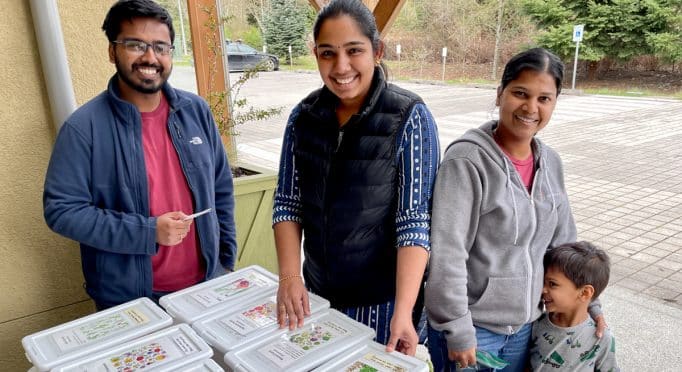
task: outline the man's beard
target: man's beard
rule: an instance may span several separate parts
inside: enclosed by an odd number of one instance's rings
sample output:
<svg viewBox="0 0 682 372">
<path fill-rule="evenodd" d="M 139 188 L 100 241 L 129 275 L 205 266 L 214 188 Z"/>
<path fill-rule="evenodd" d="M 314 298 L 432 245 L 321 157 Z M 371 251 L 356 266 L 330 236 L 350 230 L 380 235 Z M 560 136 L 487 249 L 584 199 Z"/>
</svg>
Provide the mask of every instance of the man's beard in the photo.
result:
<svg viewBox="0 0 682 372">
<path fill-rule="evenodd" d="M 171 71 L 164 75 L 165 71 L 163 66 L 145 63 L 139 64 L 133 64 L 130 71 L 127 71 L 121 64 L 116 55 L 115 58 L 115 64 L 118 77 L 127 85 L 136 91 L 145 94 L 152 94 L 160 91 L 166 81 L 167 81 Z M 135 70 L 140 67 L 149 67 L 159 69 L 160 80 L 155 86 L 152 79 L 142 79 L 142 84 L 138 83 L 132 76 Z"/>
</svg>

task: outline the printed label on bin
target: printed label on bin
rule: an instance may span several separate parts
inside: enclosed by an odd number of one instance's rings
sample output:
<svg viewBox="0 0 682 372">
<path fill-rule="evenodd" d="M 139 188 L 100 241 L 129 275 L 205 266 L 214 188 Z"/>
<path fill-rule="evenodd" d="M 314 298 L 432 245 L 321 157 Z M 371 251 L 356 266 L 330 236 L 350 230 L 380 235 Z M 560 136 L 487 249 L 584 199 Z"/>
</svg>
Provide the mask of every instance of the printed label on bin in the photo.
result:
<svg viewBox="0 0 682 372">
<path fill-rule="evenodd" d="M 235 334 L 237 335 L 244 336 L 257 330 L 276 323 L 277 322 L 276 303 L 272 299 L 259 304 L 247 310 L 237 314 L 220 319 L 220 322 Z"/>
<path fill-rule="evenodd" d="M 371 352 L 366 354 L 359 359 L 352 362 L 340 369 L 345 372 L 407 372 L 408 368 L 403 365 L 398 358 L 393 358 L 386 354 L 381 355 Z"/>
<path fill-rule="evenodd" d="M 153 341 L 136 347 L 119 354 L 107 357 L 92 363 L 82 369 L 84 371 L 93 370 L 90 368 L 105 368 L 104 371 L 114 371 L 119 372 L 132 371 L 160 366 L 183 357 L 197 352 L 192 343 L 183 335 L 176 335 L 169 339 L 167 338 Z"/>
<path fill-rule="evenodd" d="M 123 332 L 127 330 L 149 322 L 149 319 L 144 312 L 136 308 L 131 308 L 117 313 L 113 313 L 105 317 L 97 319 L 74 328 L 56 332 L 51 336 L 61 351 L 65 352 L 114 334 Z"/>
<path fill-rule="evenodd" d="M 340 341 L 348 335 L 349 331 L 339 324 L 330 320 L 312 324 L 304 327 L 305 329 L 295 333 L 283 340 L 279 339 L 275 342 L 262 347 L 257 351 L 280 368 L 285 368 L 289 366 L 324 345 L 331 344 Z"/>
<path fill-rule="evenodd" d="M 242 276 L 225 285 L 200 291 L 191 295 L 195 300 L 207 308 L 228 300 L 233 296 L 237 294 L 253 288 L 269 286 L 272 282 L 272 280 L 256 272 L 250 272 Z"/>
</svg>

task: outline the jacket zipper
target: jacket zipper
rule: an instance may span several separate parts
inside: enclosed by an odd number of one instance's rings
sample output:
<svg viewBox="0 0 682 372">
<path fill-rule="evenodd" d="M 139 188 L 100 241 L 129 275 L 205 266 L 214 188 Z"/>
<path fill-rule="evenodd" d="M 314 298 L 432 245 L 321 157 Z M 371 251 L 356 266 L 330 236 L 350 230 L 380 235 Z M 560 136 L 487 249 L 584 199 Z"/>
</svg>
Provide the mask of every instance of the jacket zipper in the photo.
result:
<svg viewBox="0 0 682 372">
<path fill-rule="evenodd" d="M 323 200 L 323 227 L 322 231 L 323 251 L 323 256 L 325 259 L 325 265 L 328 266 L 328 237 L 327 233 L 328 229 L 328 212 L 330 201 L 328 191 L 328 187 L 330 179 L 331 171 L 335 161 L 343 139 L 343 130 L 337 129 L 338 130 L 336 147 L 335 145 L 334 149 L 328 156 L 327 167 L 325 170 L 325 180 L 326 178 Z"/>
<path fill-rule="evenodd" d="M 526 252 L 526 258 L 529 272 L 528 279 L 528 289 L 526 293 L 527 304 L 526 311 L 526 322 L 527 324 L 530 320 L 533 306 L 532 301 L 532 297 L 533 287 L 532 289 L 534 272 L 530 255 L 530 251 L 531 247 L 529 242 Z M 531 221 L 532 225 L 533 231 L 537 230 L 537 216 L 535 202 L 534 198 L 537 184 L 536 180 L 541 179 L 539 176 L 540 172 L 544 171 L 544 169 L 537 169 L 534 176 L 533 181 L 533 185 L 531 189 L 530 195 L 530 202 L 532 217 Z"/>
<path fill-rule="evenodd" d="M 131 163 L 140 163 L 134 159 L 141 159 L 143 168 L 145 164 L 141 141 L 142 135 L 142 122 L 141 115 L 136 115 L 132 112 L 133 120 L 137 125 L 130 126 L 130 131 L 133 132 L 130 138 L 132 148 Z M 153 290 L 153 284 L 152 280 L 153 276 L 150 277 L 151 271 L 151 258 L 144 258 L 140 257 L 136 258 L 138 269 L 142 276 L 142 281 L 138 286 L 137 291 L 139 296 L 149 296 Z M 140 212 L 146 212 L 146 216 L 150 215 L 149 201 L 147 201 L 146 211 L 142 211 L 142 198 L 145 196 L 140 186 L 136 188 L 138 195 L 136 199 L 136 209 Z M 142 170 L 139 167 L 135 167 L 135 171 L 131 172 L 132 182 L 133 185 L 139 185 L 138 180 L 142 178 L 140 174 Z M 149 286 L 143 285 L 149 282 Z M 145 269 L 149 268 L 149 272 Z M 137 141 L 138 137 L 141 140 Z M 147 261 L 150 264 L 146 265 Z M 149 293 L 146 292 L 149 288 Z M 148 190 L 149 184 L 146 191 Z"/>
</svg>

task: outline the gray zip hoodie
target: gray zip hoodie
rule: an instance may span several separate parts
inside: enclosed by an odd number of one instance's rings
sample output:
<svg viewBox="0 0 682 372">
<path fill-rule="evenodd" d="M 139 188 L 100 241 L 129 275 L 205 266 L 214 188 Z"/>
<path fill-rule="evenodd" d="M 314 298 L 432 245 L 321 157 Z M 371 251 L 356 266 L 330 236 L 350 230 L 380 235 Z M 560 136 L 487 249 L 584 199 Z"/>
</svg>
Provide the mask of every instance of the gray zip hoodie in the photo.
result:
<svg viewBox="0 0 682 372">
<path fill-rule="evenodd" d="M 576 230 L 564 184 L 563 170 L 560 158 L 557 153 L 535 138 L 532 143 L 536 169 L 531 192 L 528 192 L 514 166 L 493 140 L 492 131 L 497 125 L 497 121 L 491 121 L 476 129 L 471 129 L 448 147 L 438 173 L 434 190 L 431 235 L 432 245 L 425 295 L 425 303 L 431 327 L 445 332 L 449 350 L 463 351 L 476 345 L 474 324 L 499 334 L 512 334 L 525 324 L 536 320 L 541 314 L 540 302 L 543 283 L 543 256 L 548 248 L 576 240 Z"/>
</svg>

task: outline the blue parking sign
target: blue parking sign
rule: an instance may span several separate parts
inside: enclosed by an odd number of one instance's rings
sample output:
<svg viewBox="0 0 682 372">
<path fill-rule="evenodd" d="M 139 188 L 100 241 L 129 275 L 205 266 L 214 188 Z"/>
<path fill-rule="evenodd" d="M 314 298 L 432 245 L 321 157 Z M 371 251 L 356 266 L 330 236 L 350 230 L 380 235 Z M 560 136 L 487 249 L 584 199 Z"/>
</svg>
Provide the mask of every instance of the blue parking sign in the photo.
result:
<svg viewBox="0 0 682 372">
<path fill-rule="evenodd" d="M 573 40 L 574 42 L 578 42 L 582 41 L 583 35 L 584 25 L 575 25 L 573 31 Z"/>
</svg>

